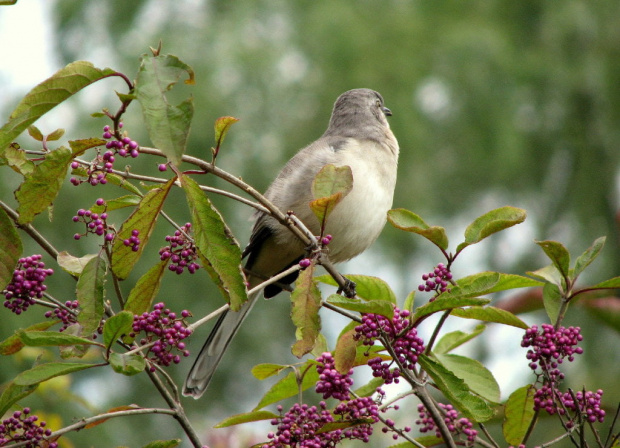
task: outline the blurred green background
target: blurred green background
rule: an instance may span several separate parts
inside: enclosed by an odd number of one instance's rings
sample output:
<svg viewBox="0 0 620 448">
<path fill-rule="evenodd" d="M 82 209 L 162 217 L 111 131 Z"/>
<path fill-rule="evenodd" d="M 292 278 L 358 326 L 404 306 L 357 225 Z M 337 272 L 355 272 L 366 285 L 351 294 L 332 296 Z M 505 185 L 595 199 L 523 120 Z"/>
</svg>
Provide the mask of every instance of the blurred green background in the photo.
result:
<svg viewBox="0 0 620 448">
<path fill-rule="evenodd" d="M 295 151 L 322 135 L 335 98 L 346 89 L 366 87 L 380 91 L 393 114 L 390 124 L 402 147 L 394 206 L 414 210 L 429 223 L 446 227 L 454 250 L 470 220 L 493 208 L 509 204 L 528 210 L 528 221 L 465 251 L 453 266 L 457 277 L 489 269 L 519 274 L 548 264 L 533 240 L 561 240 L 576 257 L 598 236 L 607 235 L 605 250 L 583 279 L 593 283 L 618 275 L 620 268 L 618 231 L 620 135 L 620 3 L 610 0 L 565 2 L 362 0 L 303 1 L 111 0 L 102 3 L 67 0 L 40 2 L 20 0 L 15 6 L 0 6 L 0 22 L 14 26 L 2 35 L 0 75 L 0 122 L 4 122 L 17 102 L 32 87 L 72 60 L 85 60 L 136 77 L 139 55 L 163 41 L 163 53 L 173 53 L 196 70 L 196 85 L 176 87 L 170 98 L 177 102 L 191 94 L 194 98 L 195 116 L 187 154 L 210 159 L 214 119 L 227 114 L 240 118 L 228 135 L 217 164 L 263 191 Z M 294 338 L 285 296 L 260 304 L 231 347 L 210 389 L 200 401 L 185 399 L 189 415 L 211 447 L 245 446 L 265 439 L 265 426 L 211 430 L 214 423 L 233 413 L 247 411 L 257 403 L 260 391 L 270 386 L 252 378 L 248 368 L 260 362 L 295 362 L 288 348 Z M 145 406 L 164 406 L 145 378 L 126 378 L 110 373 L 74 375 L 70 389 L 63 381 L 42 388 L 27 404 L 69 422 L 74 418 L 132 402 Z M 388 280 L 402 300 L 442 258 L 435 248 L 420 238 L 387 227 L 370 251 L 342 267 L 342 272 L 373 274 Z M 603 387 L 611 415 L 620 397 L 618 333 L 593 315 L 573 307 L 566 321 L 584 327 L 586 353 L 569 370 L 569 386 L 591 390 Z M 44 133 L 65 127 L 65 140 L 99 135 L 106 120 L 89 116 L 104 107 L 114 110 L 119 106 L 114 91 L 125 92 L 123 82 L 110 80 L 90 87 L 36 123 Z M 160 416 L 120 419 L 69 437 L 76 446 L 141 446 L 144 440 L 183 437 L 173 420 Z M 533 381 L 519 345 L 520 332 L 491 329 L 468 351 L 491 367 L 500 382 L 504 396 L 516 387 Z M 55 207 L 53 222 L 41 215 L 34 223 L 58 247 L 79 256 L 96 250 L 95 241 L 74 242 L 71 218 L 77 208 L 90 206 L 97 197 L 111 198 L 121 194 L 112 188 L 66 186 Z M 158 297 L 177 310 L 187 308 L 200 317 L 223 303 L 203 271 L 194 276 L 169 274 Z M 251 212 L 247 207 L 212 197 L 242 245 L 248 240 Z M 47 30 L 43 41 L 33 43 L 45 48 L 46 64 L 28 66 L 32 86 L 19 83 L 27 46 L 41 28 Z M 14 358 L 0 358 L 0 382 L 4 382 L 32 363 L 34 352 L 28 350 Z M 123 119 L 132 139 L 150 145 L 137 103 Z M 17 320 L 2 307 L 0 337 L 41 319 L 34 311 Z M 58 298 L 71 298 L 74 282 L 59 270 L 50 280 L 50 289 Z M 176 191 L 164 208 L 181 223 L 188 219 L 184 196 Z M 14 205 L 12 194 L 20 179 L 4 170 L 0 183 L 2 198 Z M 162 220 L 145 255 L 155 262 L 160 242 L 172 229 Z M 157 176 L 157 162 L 143 157 L 131 163 L 134 170 Z M 324 315 L 324 326 L 332 343 L 344 322 Z M 190 366 L 186 362 L 170 370 L 179 384 Z M 189 348 L 197 351 L 209 329 L 201 327 Z M 152 265 L 146 259 L 128 280 L 126 288 Z M 522 316 L 529 323 L 546 322 L 543 312 Z M 203 178 L 200 182 L 225 188 L 216 178 Z M 547 432 L 539 431 L 532 443 L 550 439 Z M 371 446 L 388 446 L 391 440 L 378 437 Z M 37 147 L 24 135 L 18 141 L 26 148 Z M 452 328 L 469 328 L 474 323 L 455 321 Z M 41 252 L 27 241 L 25 253 Z"/>
</svg>

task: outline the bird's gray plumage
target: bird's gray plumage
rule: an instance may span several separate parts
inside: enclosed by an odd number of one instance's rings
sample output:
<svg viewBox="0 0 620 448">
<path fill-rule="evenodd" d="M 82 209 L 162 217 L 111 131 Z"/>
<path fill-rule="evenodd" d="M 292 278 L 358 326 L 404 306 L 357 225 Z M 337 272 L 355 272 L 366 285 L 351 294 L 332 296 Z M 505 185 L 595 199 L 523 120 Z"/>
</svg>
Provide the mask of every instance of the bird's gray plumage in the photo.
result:
<svg viewBox="0 0 620 448">
<path fill-rule="evenodd" d="M 391 208 L 396 178 L 399 147 L 386 119 L 392 112 L 385 107 L 381 94 L 369 89 L 355 89 L 343 93 L 335 103 L 328 127 L 323 136 L 298 152 L 284 167 L 265 193 L 266 197 L 284 212 L 291 210 L 317 236 L 320 231 L 319 222 L 308 205 L 312 199 L 311 186 L 317 172 L 325 165 L 350 166 L 353 176 L 353 189 L 334 209 L 327 222 L 325 233 L 333 235 L 329 247 L 329 257 L 332 262 L 341 262 L 352 258 L 364 251 L 375 241 L 385 224 L 387 211 Z M 282 272 L 305 256 L 305 247 L 290 231 L 268 215 L 258 211 L 249 243 L 244 252 L 247 257 L 246 269 L 254 274 L 247 276 L 249 288 L 255 287 L 265 279 Z M 183 394 L 199 398 L 204 392 L 228 345 L 259 296 L 255 292 L 238 312 L 225 312 L 219 319 L 198 356 L 185 382 Z M 269 285 L 264 292 L 265 297 L 271 297 L 282 290 L 278 285 Z M 281 281 L 286 284 L 294 282 L 294 275 Z"/>
</svg>

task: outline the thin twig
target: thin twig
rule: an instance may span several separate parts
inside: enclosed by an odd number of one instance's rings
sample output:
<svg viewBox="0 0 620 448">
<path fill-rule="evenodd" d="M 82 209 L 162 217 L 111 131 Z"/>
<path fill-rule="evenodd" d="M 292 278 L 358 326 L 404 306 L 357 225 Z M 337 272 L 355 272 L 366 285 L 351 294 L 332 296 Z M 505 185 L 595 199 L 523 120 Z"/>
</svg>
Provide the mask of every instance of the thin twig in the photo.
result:
<svg viewBox="0 0 620 448">
<path fill-rule="evenodd" d="M 296 264 L 281 272 L 280 273 L 269 278 L 248 291 L 247 294 L 249 296 L 263 289 L 267 286 L 271 284 L 276 283 L 281 279 L 289 275 L 294 272 L 301 270 L 301 266 L 298 264 Z"/>
<path fill-rule="evenodd" d="M 191 324 L 186 327 L 193 332 L 197 328 L 212 319 L 229 310 L 230 306 L 229 304 L 225 304 L 216 310 L 212 312 L 206 316 Z"/>
<path fill-rule="evenodd" d="M 140 408 L 138 409 L 134 409 L 111 412 L 101 414 L 91 417 L 81 419 L 78 422 L 51 433 L 51 435 L 46 437 L 47 440 L 52 440 L 69 432 L 80 430 L 91 424 L 104 420 L 107 420 L 112 418 L 136 415 L 153 414 L 159 414 L 176 415 L 174 410 L 159 408 Z M 24 446 L 33 442 L 29 441 L 23 441 L 14 444 L 6 445 L 5 448 L 16 448 Z"/>
<path fill-rule="evenodd" d="M 55 260 L 58 258 L 59 251 L 30 224 L 21 224 L 18 222 L 19 218 L 19 214 L 8 205 L 2 201 L 0 201 L 0 205 L 13 221 L 16 226 L 24 231 L 37 243 Z M 76 276 L 72 275 L 74 278 L 78 278 Z"/>
</svg>

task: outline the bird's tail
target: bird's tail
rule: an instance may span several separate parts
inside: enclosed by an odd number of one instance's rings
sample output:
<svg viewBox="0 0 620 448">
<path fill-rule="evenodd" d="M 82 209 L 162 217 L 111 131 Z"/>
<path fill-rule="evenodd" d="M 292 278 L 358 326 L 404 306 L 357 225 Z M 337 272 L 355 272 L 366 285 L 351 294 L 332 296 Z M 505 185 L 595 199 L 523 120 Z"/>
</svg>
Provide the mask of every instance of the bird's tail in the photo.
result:
<svg viewBox="0 0 620 448">
<path fill-rule="evenodd" d="M 201 397 L 207 388 L 229 344 L 239 329 L 247 315 L 254 305 L 260 293 L 260 291 L 249 296 L 248 300 L 241 308 L 238 312 L 227 310 L 220 316 L 203 347 L 197 357 L 185 381 L 183 388 L 183 396 L 191 396 L 197 399 Z"/>
</svg>

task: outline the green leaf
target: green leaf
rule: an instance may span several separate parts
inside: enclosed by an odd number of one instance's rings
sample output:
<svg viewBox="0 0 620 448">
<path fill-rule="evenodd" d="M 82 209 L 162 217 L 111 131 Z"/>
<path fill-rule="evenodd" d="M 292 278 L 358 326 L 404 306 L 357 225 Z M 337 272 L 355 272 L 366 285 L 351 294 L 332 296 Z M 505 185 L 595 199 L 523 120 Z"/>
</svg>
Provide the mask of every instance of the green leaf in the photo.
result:
<svg viewBox="0 0 620 448">
<path fill-rule="evenodd" d="M 573 275 L 575 279 L 581 274 L 586 267 L 594 261 L 599 254 L 603 247 L 606 241 L 606 237 L 600 237 L 594 241 L 592 245 L 577 258 L 574 269 Z"/>
<path fill-rule="evenodd" d="M 522 443 L 526 435 L 532 421 L 535 417 L 534 404 L 534 398 L 535 388 L 529 384 L 514 391 L 508 399 L 505 405 L 503 428 L 503 434 L 507 443 L 516 446 Z"/>
<path fill-rule="evenodd" d="M 247 301 L 247 294 L 244 277 L 241 267 L 241 250 L 236 240 L 222 218 L 220 214 L 194 180 L 184 175 L 180 179 L 191 212 L 195 242 L 200 254 L 203 265 L 230 305 L 232 311 L 238 311 L 243 303 Z"/>
<path fill-rule="evenodd" d="M 526 219 L 526 214 L 525 210 L 513 207 L 507 206 L 492 210 L 477 218 L 468 226 L 464 233 L 465 241 L 457 246 L 457 254 L 466 247 L 473 244 L 477 243 L 483 239 L 493 234 L 522 222 Z"/>
<path fill-rule="evenodd" d="M 166 156 L 173 164 L 178 166 L 185 151 L 191 123 L 193 116 L 193 98 L 189 98 L 175 106 L 169 103 L 166 94 L 179 80 L 183 75 L 188 74 L 187 84 L 194 84 L 194 73 L 191 67 L 172 55 L 150 55 L 144 54 L 142 58 L 136 81 L 135 89 L 137 98 L 141 106 L 146 126 L 151 140 Z"/>
<path fill-rule="evenodd" d="M 179 446 L 181 442 L 181 439 L 172 439 L 170 440 L 158 440 L 150 442 L 143 446 L 142 448 L 173 448 Z"/>
<path fill-rule="evenodd" d="M 128 311 L 121 311 L 121 312 L 107 319 L 103 328 L 103 337 L 106 349 L 110 348 L 112 344 L 124 335 L 129 335 L 132 331 L 132 327 L 134 318 L 132 313 Z"/>
<path fill-rule="evenodd" d="M 88 149 L 104 145 L 108 142 L 106 140 L 99 138 L 87 138 L 85 139 L 71 140 L 68 142 L 72 152 L 73 157 L 77 157 L 83 155 Z"/>
<path fill-rule="evenodd" d="M 108 185 L 113 185 L 118 186 L 132 193 L 137 195 L 142 196 L 141 190 L 123 177 L 112 173 L 107 173 L 106 178 L 108 182 Z M 75 172 L 83 169 L 79 168 L 78 170 L 72 170 Z"/>
<path fill-rule="evenodd" d="M 262 380 L 278 374 L 284 370 L 292 366 L 286 365 L 273 364 L 267 363 L 257 365 L 252 368 L 251 372 L 257 379 Z"/>
<path fill-rule="evenodd" d="M 146 367 L 146 362 L 143 356 L 139 354 L 121 354 L 112 352 L 110 354 L 109 361 L 111 366 L 116 373 L 122 374 L 128 376 L 132 376 L 140 373 L 144 371 Z"/>
<path fill-rule="evenodd" d="M 417 308 L 413 316 L 413 320 L 417 320 L 428 315 L 441 311 L 468 306 L 480 306 L 488 304 L 490 301 L 489 299 L 471 298 L 467 297 L 463 298 L 459 297 L 443 297 L 441 296 L 435 300 Z"/>
<path fill-rule="evenodd" d="M 44 161 L 36 165 L 32 173 L 27 177 L 14 194 L 19 203 L 17 210 L 20 215 L 18 219 L 20 224 L 25 224 L 30 223 L 35 216 L 48 208 L 54 201 L 61 187 L 72 158 L 71 151 L 67 148 L 62 147 L 46 154 Z"/>
<path fill-rule="evenodd" d="M 335 165 L 327 164 L 316 174 L 312 184 L 312 194 L 314 199 L 326 198 L 340 192 L 344 198 L 352 189 L 354 180 L 352 174 L 352 170 L 348 165 L 336 167 Z"/>
<path fill-rule="evenodd" d="M 363 418 L 348 420 L 339 420 L 323 424 L 316 432 L 316 434 L 321 434 L 330 432 L 338 430 L 345 430 L 345 429 L 363 424 L 371 424 L 375 423 L 373 419 L 369 417 L 365 417 L 367 418 Z"/>
<path fill-rule="evenodd" d="M 481 307 L 473 306 L 473 307 L 458 309 L 454 309 L 451 314 L 455 316 L 463 318 L 481 320 L 481 321 L 498 323 L 524 329 L 530 328 L 529 326 L 511 312 L 498 308 L 490 306 Z"/>
<path fill-rule="evenodd" d="M 23 342 L 22 342 L 18 333 L 16 332 L 0 343 L 0 355 L 11 355 L 21 350 L 24 346 Z M 55 325 L 58 321 L 49 320 L 44 322 L 37 323 L 26 328 L 27 329 L 19 330 L 24 332 L 35 331 L 41 331 L 46 330 Z"/>
<path fill-rule="evenodd" d="M 528 271 L 527 274 L 540 280 L 544 282 L 548 282 L 553 283 L 559 286 L 563 285 L 564 281 L 559 270 L 555 265 L 552 264 L 545 267 L 539 269 L 535 271 Z"/>
<path fill-rule="evenodd" d="M 323 228 L 328 217 L 339 202 L 346 196 L 347 196 L 353 187 L 353 175 L 350 167 L 346 165 L 338 167 L 328 163 L 316 175 L 312 184 L 312 192 L 314 200 L 311 201 L 309 205 Z"/>
<path fill-rule="evenodd" d="M 427 436 L 420 436 L 413 439 L 420 445 L 415 445 L 409 442 L 404 442 L 391 445 L 387 448 L 413 448 L 418 447 L 421 445 L 425 447 L 432 447 L 444 445 L 444 440 L 441 438 L 436 436 Z"/>
<path fill-rule="evenodd" d="M 442 294 L 440 297 L 471 297 L 484 295 L 501 290 L 501 285 L 499 283 L 502 277 L 499 273 L 491 271 L 487 271 L 458 279 L 456 286 L 451 286 L 448 292 Z M 497 289 L 499 285 L 500 289 Z"/>
<path fill-rule="evenodd" d="M 149 310 L 154 299 L 158 294 L 165 270 L 168 264 L 168 260 L 164 260 L 151 267 L 136 283 L 129 295 L 125 304 L 124 309 L 132 313 L 132 315 L 140 315 Z"/>
<path fill-rule="evenodd" d="M 375 358 L 380 357 L 382 360 L 389 361 L 393 359 L 390 355 L 380 352 L 386 352 L 385 347 L 379 345 L 369 346 L 359 345 L 356 349 L 356 355 L 353 367 L 364 365 L 367 365 L 369 360 Z"/>
<path fill-rule="evenodd" d="M 12 221 L 4 209 L 0 207 L 0 292 L 12 281 L 14 271 L 23 249 L 21 240 Z"/>
<path fill-rule="evenodd" d="M 471 333 L 466 333 L 459 330 L 445 334 L 437 343 L 433 349 L 434 354 L 444 354 L 448 353 L 456 348 L 481 334 L 487 327 L 482 324 L 478 324 Z"/>
<path fill-rule="evenodd" d="M 425 355 L 420 355 L 418 361 L 439 389 L 454 406 L 463 413 L 465 417 L 475 422 L 484 422 L 493 417 L 493 411 L 483 399 L 472 393 L 463 380 L 455 375 L 447 369 L 439 362 Z"/>
<path fill-rule="evenodd" d="M 98 256 L 98 254 L 89 254 L 82 257 L 78 258 L 72 255 L 65 251 L 61 251 L 58 255 L 56 260 L 60 267 L 66 272 L 72 275 L 79 276 L 89 261 Z"/>
<path fill-rule="evenodd" d="M 325 336 L 321 333 L 319 333 L 314 345 L 313 349 L 311 350 L 310 355 L 317 357 L 321 355 L 323 353 L 330 351 L 328 347 L 328 342 Z"/>
<path fill-rule="evenodd" d="M 84 61 L 76 61 L 61 69 L 49 78 L 36 86 L 24 97 L 11 114 L 8 121 L 0 130 L 0 153 L 20 134 L 40 117 L 71 96 L 92 83 L 117 73 L 110 69 L 97 69 L 91 63 Z"/>
<path fill-rule="evenodd" d="M 489 370 L 476 360 L 462 356 L 451 354 L 445 354 L 443 355 L 436 355 L 441 364 L 451 371 L 455 375 L 463 380 L 470 390 L 486 400 L 495 403 L 499 403 L 500 399 L 500 389 L 497 382 Z"/>
<path fill-rule="evenodd" d="M 424 222 L 420 216 L 406 209 L 398 208 L 400 209 L 393 209 L 388 211 L 387 220 L 396 228 L 421 235 L 443 250 L 447 250 L 449 242 L 444 228 L 437 226 L 430 226 Z"/>
<path fill-rule="evenodd" d="M 50 346 L 68 346 L 85 344 L 88 345 L 102 345 L 94 340 L 54 331 L 32 331 L 18 330 L 16 333 L 24 345 L 37 347 Z"/>
<path fill-rule="evenodd" d="M 296 334 L 297 341 L 292 348 L 292 353 L 299 358 L 308 353 L 313 349 L 321 329 L 321 321 L 318 313 L 321 306 L 321 295 L 313 279 L 314 265 L 312 265 L 301 272 L 295 284 L 295 288 L 291 294 L 291 304 L 292 302 L 291 317 L 293 322 L 297 329 Z"/>
<path fill-rule="evenodd" d="M 32 125 L 27 128 L 28 132 L 29 135 L 35 140 L 41 142 L 43 141 L 43 135 L 39 129 L 36 126 Z"/>
<path fill-rule="evenodd" d="M 13 381 L 4 388 L 0 397 L 0 415 L 5 415 L 6 413 L 13 405 L 32 393 L 39 386 L 35 385 L 22 386 L 16 385 Z"/>
<path fill-rule="evenodd" d="M 555 241 L 547 240 L 545 241 L 536 241 L 536 244 L 540 246 L 560 272 L 563 277 L 569 277 L 570 261 L 570 255 L 568 251 L 561 243 Z"/>
<path fill-rule="evenodd" d="M 159 188 L 154 189 L 148 192 L 142 199 L 139 205 L 136 209 L 127 219 L 122 225 L 114 240 L 112 249 L 111 266 L 115 275 L 121 279 L 126 279 L 141 255 L 150 237 L 155 225 L 157 217 L 174 182 L 174 178 Z M 133 251 L 131 247 L 123 245 L 123 241 L 130 238 L 134 230 L 139 231 L 138 238 L 141 240 L 137 251 Z"/>
<path fill-rule="evenodd" d="M 36 165 L 28 158 L 26 152 L 20 148 L 18 144 L 14 143 L 7 147 L 4 153 L 5 158 L 8 165 L 15 171 L 25 176 L 30 175 L 34 170 Z M 1 161 L 1 155 L 0 158 Z"/>
<path fill-rule="evenodd" d="M 236 425 L 246 423 L 258 421 L 271 420 L 279 417 L 279 415 L 273 413 L 273 412 L 261 410 L 238 414 L 237 414 L 227 418 L 215 425 L 214 428 L 222 428 Z"/>
<path fill-rule="evenodd" d="M 356 295 L 361 298 L 368 301 L 377 300 L 388 301 L 395 305 L 397 302 L 395 293 L 385 281 L 377 277 L 364 275 L 357 275 L 349 274 L 345 277 L 356 284 Z M 329 275 L 316 276 L 314 280 L 337 287 L 338 285 L 334 279 Z"/>
<path fill-rule="evenodd" d="M 143 197 L 136 195 L 132 194 L 130 195 L 125 195 L 114 199 L 106 200 L 105 205 L 94 205 L 90 208 L 93 212 L 101 214 L 102 212 L 106 211 L 108 212 L 128 207 L 138 206 Z"/>
<path fill-rule="evenodd" d="M 412 290 L 406 297 L 403 305 L 403 309 L 408 311 L 412 313 L 415 305 L 415 298 L 416 290 Z"/>
<path fill-rule="evenodd" d="M 519 288 L 536 287 L 542 286 L 544 284 L 540 282 L 527 277 L 513 274 L 497 273 L 499 275 L 499 279 L 496 284 L 486 290 L 485 294 L 488 294 L 496 292 L 515 289 Z M 475 275 L 462 278 L 458 281 L 460 283 L 469 278 L 474 277 L 479 274 L 475 274 Z M 490 274 L 490 271 L 486 273 Z"/>
<path fill-rule="evenodd" d="M 614 278 L 604 281 L 595 285 L 589 288 L 609 289 L 613 289 L 620 288 L 620 277 L 614 277 Z"/>
<path fill-rule="evenodd" d="M 219 118 L 215 122 L 214 127 L 215 133 L 216 151 L 218 151 L 222 144 L 225 138 L 228 131 L 233 124 L 239 121 L 239 119 L 231 116 L 224 116 Z"/>
<path fill-rule="evenodd" d="M 394 314 L 394 306 L 391 302 L 383 300 L 363 301 L 354 299 L 350 299 L 337 294 L 333 294 L 327 298 L 327 302 L 337 307 L 362 313 L 368 313 L 379 314 L 387 317 L 391 319 Z"/>
<path fill-rule="evenodd" d="M 50 142 L 51 141 L 56 141 L 60 139 L 65 133 L 65 130 L 63 129 L 57 129 L 51 133 L 47 135 L 46 140 L 46 141 Z"/>
<path fill-rule="evenodd" d="M 71 363 L 50 362 L 52 363 L 40 364 L 29 370 L 22 372 L 15 377 L 14 384 L 20 386 L 29 386 L 39 384 L 52 378 L 69 374 L 90 368 L 100 366 L 97 364 Z"/>
<path fill-rule="evenodd" d="M 300 386 L 297 381 L 297 375 L 292 371 L 272 386 L 267 393 L 263 396 L 258 404 L 253 410 L 254 411 L 264 408 L 264 407 L 290 397 L 295 396 L 301 391 L 307 390 L 309 388 L 314 386 L 319 379 L 318 373 L 315 367 L 316 363 L 312 360 L 305 363 L 298 370 L 305 373 Z"/>
<path fill-rule="evenodd" d="M 355 390 L 355 394 L 360 397 L 367 397 L 371 396 L 375 393 L 377 388 L 382 386 L 384 383 L 384 379 L 380 377 L 378 378 L 374 378 L 364 385 L 360 387 Z"/>
<path fill-rule="evenodd" d="M 82 327 L 82 334 L 88 336 L 94 333 L 99 326 L 104 310 L 103 299 L 104 301 L 104 289 L 105 279 L 107 272 L 107 265 L 106 260 L 102 255 L 93 258 L 87 263 L 78 280 L 76 288 L 76 293 L 78 301 L 80 305 L 80 311 L 77 317 L 77 321 Z"/>
<path fill-rule="evenodd" d="M 545 309 L 550 321 L 554 326 L 557 321 L 562 301 L 562 295 L 557 285 L 550 283 L 546 283 L 543 289 L 543 302 Z"/>
</svg>

